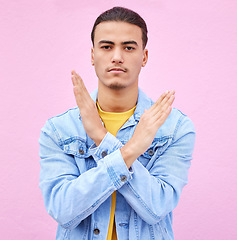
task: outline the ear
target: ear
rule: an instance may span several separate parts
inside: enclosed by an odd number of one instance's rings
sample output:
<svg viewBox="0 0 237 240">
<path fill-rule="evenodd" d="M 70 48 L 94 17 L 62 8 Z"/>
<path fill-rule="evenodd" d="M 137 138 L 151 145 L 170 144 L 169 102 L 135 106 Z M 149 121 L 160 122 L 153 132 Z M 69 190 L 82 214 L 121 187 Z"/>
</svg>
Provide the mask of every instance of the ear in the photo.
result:
<svg viewBox="0 0 237 240">
<path fill-rule="evenodd" d="M 146 49 L 142 50 L 144 51 L 143 54 L 142 68 L 143 66 L 144 68 L 148 60 L 148 50 Z"/>
<path fill-rule="evenodd" d="M 91 63 L 93 67 L 94 65 L 94 48 L 92 46 L 91 51 Z"/>
</svg>

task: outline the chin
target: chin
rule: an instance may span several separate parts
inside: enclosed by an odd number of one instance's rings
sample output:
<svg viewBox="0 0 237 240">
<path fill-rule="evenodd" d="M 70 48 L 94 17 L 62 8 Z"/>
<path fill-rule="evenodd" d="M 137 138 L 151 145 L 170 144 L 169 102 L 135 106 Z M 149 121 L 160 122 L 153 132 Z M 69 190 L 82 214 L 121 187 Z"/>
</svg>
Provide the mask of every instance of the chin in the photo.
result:
<svg viewBox="0 0 237 240">
<path fill-rule="evenodd" d="M 126 86 L 118 83 L 112 83 L 114 84 L 110 84 L 108 87 L 111 89 L 118 90 L 126 88 Z"/>
</svg>

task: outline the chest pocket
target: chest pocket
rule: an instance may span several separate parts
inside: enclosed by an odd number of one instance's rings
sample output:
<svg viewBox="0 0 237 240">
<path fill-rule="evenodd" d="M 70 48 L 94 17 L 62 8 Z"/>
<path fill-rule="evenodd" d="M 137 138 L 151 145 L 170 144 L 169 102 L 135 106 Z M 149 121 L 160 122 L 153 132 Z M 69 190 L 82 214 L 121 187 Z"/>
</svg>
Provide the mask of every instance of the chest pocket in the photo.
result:
<svg viewBox="0 0 237 240">
<path fill-rule="evenodd" d="M 79 139 L 72 139 L 74 140 L 69 140 L 67 144 L 64 145 L 64 147 L 63 151 L 67 154 L 73 155 L 79 170 L 81 174 L 91 168 L 94 167 L 95 164 L 93 158 L 89 155 L 88 151 L 88 147 L 87 147 L 85 142 L 83 142 Z"/>
<path fill-rule="evenodd" d="M 154 139 L 151 145 L 147 150 L 147 151 L 142 154 L 138 159 L 143 165 L 145 167 L 149 170 L 152 166 L 154 162 L 154 161 L 158 159 L 160 155 L 162 155 L 167 148 L 169 146 L 172 139 L 169 137 L 164 137 L 166 138 L 158 139 Z"/>
</svg>

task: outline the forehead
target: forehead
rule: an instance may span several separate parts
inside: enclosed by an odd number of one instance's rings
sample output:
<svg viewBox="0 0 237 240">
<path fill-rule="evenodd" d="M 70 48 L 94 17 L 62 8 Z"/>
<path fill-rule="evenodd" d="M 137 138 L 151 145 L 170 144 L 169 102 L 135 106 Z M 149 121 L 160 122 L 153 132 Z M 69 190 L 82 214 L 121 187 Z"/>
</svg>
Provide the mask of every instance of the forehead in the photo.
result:
<svg viewBox="0 0 237 240">
<path fill-rule="evenodd" d="M 142 44 L 142 32 L 141 28 L 133 24 L 132 24 L 125 22 L 110 21 L 106 22 L 103 22 L 97 25 L 96 29 L 95 30 L 94 40 L 95 44 L 98 43 L 103 40 L 107 40 L 115 42 L 120 42 L 131 41 L 131 40 L 135 41 L 139 44 Z"/>
</svg>

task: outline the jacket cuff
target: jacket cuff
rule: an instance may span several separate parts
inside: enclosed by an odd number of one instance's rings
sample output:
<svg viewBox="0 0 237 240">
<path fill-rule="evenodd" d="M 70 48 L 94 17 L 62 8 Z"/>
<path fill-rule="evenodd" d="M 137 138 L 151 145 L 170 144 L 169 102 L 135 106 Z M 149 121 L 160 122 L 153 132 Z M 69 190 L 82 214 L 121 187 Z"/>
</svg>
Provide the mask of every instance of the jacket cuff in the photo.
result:
<svg viewBox="0 0 237 240">
<path fill-rule="evenodd" d="M 116 188 L 117 189 L 121 188 L 125 183 L 132 179 L 132 175 L 133 173 L 132 168 L 128 169 L 121 154 L 120 149 L 118 149 L 103 159 L 104 163 L 107 167 L 107 171 L 113 183 Z"/>
<path fill-rule="evenodd" d="M 94 144 L 89 148 L 89 154 L 93 156 L 94 160 L 97 162 L 102 158 L 103 158 L 110 154 L 116 150 L 121 148 L 123 145 L 118 139 L 111 134 L 112 133 L 107 132 L 107 133 L 103 139 L 98 147 Z"/>
</svg>

